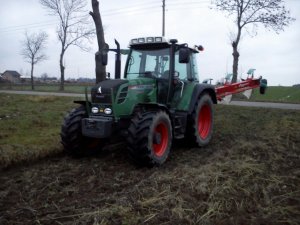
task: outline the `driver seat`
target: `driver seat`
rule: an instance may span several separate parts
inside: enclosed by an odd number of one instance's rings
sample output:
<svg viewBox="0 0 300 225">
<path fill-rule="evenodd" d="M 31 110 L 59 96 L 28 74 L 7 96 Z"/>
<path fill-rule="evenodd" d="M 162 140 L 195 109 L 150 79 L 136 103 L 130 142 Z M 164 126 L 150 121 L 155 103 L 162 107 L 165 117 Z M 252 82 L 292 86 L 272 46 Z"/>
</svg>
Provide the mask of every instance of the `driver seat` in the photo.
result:
<svg viewBox="0 0 300 225">
<path fill-rule="evenodd" d="M 164 72 L 161 77 L 163 79 L 168 79 L 169 77 L 169 72 L 171 71 L 168 70 L 164 71 Z"/>
</svg>

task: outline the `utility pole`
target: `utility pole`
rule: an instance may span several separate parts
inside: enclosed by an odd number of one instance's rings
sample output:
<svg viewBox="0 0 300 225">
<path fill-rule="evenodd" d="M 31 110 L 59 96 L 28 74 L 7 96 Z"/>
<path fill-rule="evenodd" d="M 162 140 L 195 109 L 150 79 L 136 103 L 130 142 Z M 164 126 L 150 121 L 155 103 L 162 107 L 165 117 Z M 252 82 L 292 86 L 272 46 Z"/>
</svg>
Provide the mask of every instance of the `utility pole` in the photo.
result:
<svg viewBox="0 0 300 225">
<path fill-rule="evenodd" d="M 163 14 L 162 19 L 162 36 L 165 36 L 165 0 L 162 0 L 163 4 L 162 6 L 163 12 L 163 13 L 162 16 Z"/>
</svg>

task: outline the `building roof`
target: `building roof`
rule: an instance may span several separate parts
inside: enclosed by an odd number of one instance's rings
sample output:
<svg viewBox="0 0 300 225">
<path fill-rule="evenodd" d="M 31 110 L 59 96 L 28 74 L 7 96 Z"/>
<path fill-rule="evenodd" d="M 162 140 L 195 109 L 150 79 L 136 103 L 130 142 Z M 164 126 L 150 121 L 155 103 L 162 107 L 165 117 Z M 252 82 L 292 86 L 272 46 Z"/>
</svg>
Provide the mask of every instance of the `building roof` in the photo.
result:
<svg viewBox="0 0 300 225">
<path fill-rule="evenodd" d="M 6 74 L 4 73 L 9 73 L 10 74 L 14 77 L 16 77 L 20 78 L 22 76 L 16 71 L 10 70 L 6 70 L 2 75 Z"/>
</svg>

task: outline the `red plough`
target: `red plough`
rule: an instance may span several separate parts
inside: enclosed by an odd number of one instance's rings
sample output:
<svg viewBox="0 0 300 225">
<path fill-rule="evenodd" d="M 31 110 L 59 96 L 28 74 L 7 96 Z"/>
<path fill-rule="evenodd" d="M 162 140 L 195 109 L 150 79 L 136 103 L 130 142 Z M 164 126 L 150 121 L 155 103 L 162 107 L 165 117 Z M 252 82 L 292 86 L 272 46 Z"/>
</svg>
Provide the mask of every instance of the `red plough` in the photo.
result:
<svg viewBox="0 0 300 225">
<path fill-rule="evenodd" d="M 254 69 L 250 69 L 248 72 L 248 78 L 239 82 L 234 83 L 230 83 L 228 79 L 226 79 L 226 82 L 221 86 L 216 86 L 215 88 L 217 99 L 218 101 L 222 101 L 226 96 L 230 96 L 234 94 L 245 92 L 256 88 L 260 88 L 260 94 L 264 94 L 267 87 L 267 81 L 266 79 L 262 79 L 262 77 L 256 78 L 254 78 Z"/>
</svg>

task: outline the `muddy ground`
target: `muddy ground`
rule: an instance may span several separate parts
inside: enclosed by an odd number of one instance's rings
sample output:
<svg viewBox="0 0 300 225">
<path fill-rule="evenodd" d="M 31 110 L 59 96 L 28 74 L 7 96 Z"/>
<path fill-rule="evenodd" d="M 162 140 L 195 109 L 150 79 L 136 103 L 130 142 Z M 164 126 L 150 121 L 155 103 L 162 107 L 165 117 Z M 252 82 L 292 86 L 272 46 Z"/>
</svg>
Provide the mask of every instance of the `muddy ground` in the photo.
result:
<svg viewBox="0 0 300 225">
<path fill-rule="evenodd" d="M 175 142 L 170 157 L 164 165 L 158 168 L 138 168 L 129 162 L 125 146 L 115 146 L 104 151 L 97 156 L 79 159 L 72 159 L 62 153 L 45 159 L 11 167 L 0 171 L 0 224 L 99 224 L 262 224 L 299 224 L 300 218 L 300 112 L 293 111 L 262 109 L 240 109 L 233 107 L 217 108 L 214 137 L 210 145 L 204 148 L 194 148 L 183 142 Z"/>
</svg>

